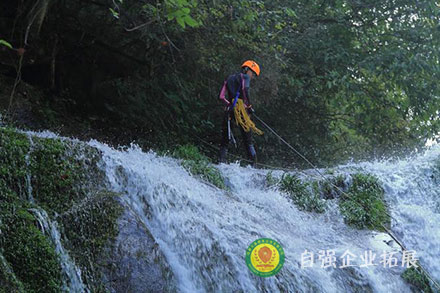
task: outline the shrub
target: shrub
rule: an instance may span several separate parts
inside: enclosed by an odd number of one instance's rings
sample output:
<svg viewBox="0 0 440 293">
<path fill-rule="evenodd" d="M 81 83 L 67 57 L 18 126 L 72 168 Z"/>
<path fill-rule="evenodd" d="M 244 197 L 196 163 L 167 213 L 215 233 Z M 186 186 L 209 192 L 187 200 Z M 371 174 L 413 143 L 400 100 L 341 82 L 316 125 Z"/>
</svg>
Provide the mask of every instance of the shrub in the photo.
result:
<svg viewBox="0 0 440 293">
<path fill-rule="evenodd" d="M 431 293 L 434 292 L 431 287 L 430 284 L 429 280 L 425 273 L 420 268 L 410 267 L 412 268 L 407 268 L 401 275 L 402 278 L 415 287 L 423 292 L 427 293 Z"/>
<path fill-rule="evenodd" d="M 199 175 L 203 179 L 209 182 L 222 189 L 226 188 L 223 178 L 219 170 L 212 166 L 208 157 L 205 156 L 199 152 L 198 148 L 192 145 L 185 145 L 179 147 L 174 150 L 173 155 L 175 157 L 182 159 L 182 166 L 189 172 L 194 175 Z"/>
<path fill-rule="evenodd" d="M 269 171 L 266 175 L 265 185 L 268 187 L 276 186 L 280 183 L 280 179 L 273 176 L 272 171 Z"/>
<path fill-rule="evenodd" d="M 283 191 L 289 194 L 289 195 L 293 201 L 300 209 L 308 211 L 314 211 L 320 213 L 324 213 L 326 206 L 325 201 L 320 198 L 318 194 L 313 191 L 310 187 L 310 183 L 303 183 L 297 176 L 288 174 L 284 174 L 281 179 L 279 183 L 279 188 Z"/>
<path fill-rule="evenodd" d="M 361 229 L 365 228 L 382 231 L 384 230 L 383 226 L 390 226 L 390 216 L 388 215 L 387 208 L 384 198 L 384 191 L 379 183 L 377 178 L 368 174 L 353 174 L 353 181 L 347 192 L 343 194 L 339 202 L 341 212 L 345 219 L 346 223 L 357 228 Z"/>
</svg>

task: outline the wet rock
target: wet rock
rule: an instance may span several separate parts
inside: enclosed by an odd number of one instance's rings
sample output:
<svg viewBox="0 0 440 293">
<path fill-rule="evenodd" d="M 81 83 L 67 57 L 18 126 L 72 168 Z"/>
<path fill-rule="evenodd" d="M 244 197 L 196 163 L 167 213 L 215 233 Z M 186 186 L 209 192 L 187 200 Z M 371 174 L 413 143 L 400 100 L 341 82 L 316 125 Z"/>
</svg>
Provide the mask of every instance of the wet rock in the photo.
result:
<svg viewBox="0 0 440 293">
<path fill-rule="evenodd" d="M 107 248 L 108 259 L 104 260 L 104 275 L 103 282 L 107 290 L 111 292 L 175 292 L 176 284 L 174 276 L 159 247 L 146 226 L 137 218 L 133 211 L 126 209 L 124 213 L 118 220 L 119 229 L 119 233 L 114 243 L 111 248 Z"/>
</svg>

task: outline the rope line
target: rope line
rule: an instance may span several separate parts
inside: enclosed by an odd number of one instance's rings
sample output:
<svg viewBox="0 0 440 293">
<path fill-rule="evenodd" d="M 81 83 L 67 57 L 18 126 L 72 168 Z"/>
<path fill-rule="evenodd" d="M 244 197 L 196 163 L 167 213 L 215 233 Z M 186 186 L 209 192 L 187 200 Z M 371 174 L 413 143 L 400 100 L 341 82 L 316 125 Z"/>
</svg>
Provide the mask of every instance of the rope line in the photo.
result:
<svg viewBox="0 0 440 293">
<path fill-rule="evenodd" d="M 319 171 L 317 167 L 298 151 L 286 141 L 270 127 L 261 119 L 256 115 L 252 115 L 259 121 L 267 128 L 278 138 L 299 156 L 303 159 L 325 180 L 338 190 L 345 196 L 349 196 L 349 195 L 329 180 Z M 392 239 L 400 246 L 402 250 L 402 255 L 404 251 L 409 251 L 405 247 L 403 243 L 393 234 L 391 230 L 390 231 L 385 225 L 381 224 L 381 226 Z M 434 280 L 423 266 L 422 266 L 418 260 L 418 265 L 435 287 L 440 290 L 440 286 L 437 281 Z M 392 219 L 397 222 L 395 218 L 391 216 L 388 212 L 385 213 Z M 359 203 L 357 203 L 367 210 L 365 206 Z"/>
<path fill-rule="evenodd" d="M 257 115 L 253 114 L 253 116 L 276 136 L 280 140 L 300 157 L 309 164 L 316 173 L 337 190 L 345 197 L 350 198 L 350 195 L 343 190 L 338 186 L 331 181 L 320 171 L 316 165 L 315 165 L 303 155 L 292 146 L 260 118 Z M 382 224 L 379 224 L 389 236 L 398 244 L 402 251 L 402 256 L 405 251 L 408 251 L 402 242 L 394 235 L 392 231 Z M 290 169 L 286 168 L 259 163 L 257 161 L 256 165 L 257 165 L 272 169 L 279 169 L 284 171 L 297 172 L 307 176 L 312 175 L 299 170 Z M 427 270 L 423 267 L 419 261 L 417 261 L 418 266 L 437 289 L 440 290 L 440 286 L 438 282 L 432 278 Z M 199 137 L 195 136 L 198 140 L 214 149 L 218 151 L 221 149 L 211 144 Z M 228 156 L 231 156 L 246 162 L 253 163 L 252 161 L 237 155 L 228 153 Z M 396 222 L 398 221 L 389 213 L 385 212 L 387 216 L 388 216 Z M 364 204 L 357 203 L 366 210 L 368 210 Z"/>
</svg>

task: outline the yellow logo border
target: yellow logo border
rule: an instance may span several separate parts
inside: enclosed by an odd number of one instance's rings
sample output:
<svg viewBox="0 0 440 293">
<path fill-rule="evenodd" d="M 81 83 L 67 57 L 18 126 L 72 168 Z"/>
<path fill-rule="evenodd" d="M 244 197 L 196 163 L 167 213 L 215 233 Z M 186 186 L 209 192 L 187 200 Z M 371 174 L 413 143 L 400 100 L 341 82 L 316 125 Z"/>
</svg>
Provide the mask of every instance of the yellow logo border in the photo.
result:
<svg viewBox="0 0 440 293">
<path fill-rule="evenodd" d="M 272 239 L 268 238 L 260 238 L 251 243 L 246 251 L 246 264 L 250 271 L 254 274 L 260 277 L 270 277 L 276 275 L 280 271 L 284 264 L 285 258 L 284 250 L 280 244 L 276 241 Z M 256 269 L 252 263 L 251 258 L 252 253 L 257 246 L 262 244 L 268 244 L 268 246 L 271 246 L 277 250 L 279 254 L 279 261 L 276 267 L 272 270 L 268 272 L 262 272 Z"/>
</svg>

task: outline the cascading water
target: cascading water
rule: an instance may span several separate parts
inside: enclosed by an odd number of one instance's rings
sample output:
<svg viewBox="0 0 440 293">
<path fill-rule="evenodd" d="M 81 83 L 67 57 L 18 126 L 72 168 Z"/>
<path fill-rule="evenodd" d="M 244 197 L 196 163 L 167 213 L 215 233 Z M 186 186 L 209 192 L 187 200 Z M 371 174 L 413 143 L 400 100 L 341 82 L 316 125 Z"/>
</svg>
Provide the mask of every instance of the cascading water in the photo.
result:
<svg viewBox="0 0 440 293">
<path fill-rule="evenodd" d="M 338 258 L 338 267 L 321 268 L 317 255 L 320 250 L 334 250 L 339 258 L 347 250 L 359 257 L 370 250 L 377 255 L 376 264 L 383 252 L 394 252 L 401 261 L 400 249 L 387 234 L 366 230 L 358 230 L 348 227 L 343 220 L 335 200 L 328 201 L 329 206 L 324 215 L 300 211 L 284 193 L 264 187 L 265 177 L 268 171 L 241 167 L 235 164 L 217 166 L 229 184 L 230 191 L 220 190 L 190 175 L 175 159 L 159 156 L 152 152 L 144 152 L 136 145 L 124 150 L 117 150 L 94 140 L 88 144 L 102 151 L 101 167 L 105 172 L 110 189 L 123 195 L 122 199 L 139 220 L 148 228 L 164 254 L 178 282 L 178 289 L 182 292 L 394 292 L 410 292 L 410 286 L 399 276 L 404 269 L 400 266 L 391 268 L 380 265 L 359 267 L 361 260 L 354 261 L 358 266 L 347 268 L 339 268 L 341 262 Z M 392 217 L 392 230 L 408 249 L 414 249 L 423 265 L 435 279 L 440 280 L 440 229 L 436 224 L 440 219 L 440 192 L 438 188 L 440 177 L 440 146 L 434 146 L 423 154 L 405 160 L 368 162 L 340 166 L 337 171 L 348 174 L 358 172 L 372 173 L 382 181 Z M 250 273 L 245 263 L 245 252 L 250 242 L 263 237 L 275 239 L 283 246 L 286 256 L 284 267 L 275 277 L 261 278 Z M 315 253 L 315 266 L 301 269 L 301 254 L 307 250 Z M 81 281 L 78 269 L 62 269 L 71 273 L 70 279 Z M 31 133 L 43 137 L 56 138 L 53 133 Z M 58 233 L 52 239 L 59 239 L 58 229 L 43 228 Z M 85 291 L 85 286 L 81 286 L 71 292 Z M 53 226 L 46 217 L 46 225 Z M 312 169 L 304 173 L 315 174 Z"/>
<path fill-rule="evenodd" d="M 31 211 L 35 216 L 39 223 L 40 228 L 43 233 L 47 234 L 50 238 L 54 246 L 56 251 L 60 258 L 60 262 L 63 274 L 63 290 L 66 292 L 88 292 L 87 288 L 84 285 L 81 278 L 81 272 L 79 268 L 74 264 L 67 252 L 64 248 L 61 242 L 61 238 L 59 230 L 57 226 L 56 222 L 51 221 L 49 217 L 45 211 L 41 209 L 31 209 Z"/>
<path fill-rule="evenodd" d="M 330 202 L 330 207 L 326 213 L 318 214 L 299 211 L 287 196 L 277 191 L 264 188 L 264 178 L 267 171 L 240 167 L 235 164 L 218 166 L 230 184 L 231 192 L 216 189 L 191 176 L 174 159 L 158 156 L 152 152 L 144 153 L 136 145 L 122 152 L 95 141 L 89 143 L 103 152 L 103 168 L 114 192 L 123 193 L 123 199 L 150 230 L 169 262 L 178 281 L 179 292 L 234 292 L 238 291 L 253 292 L 259 291 L 272 292 L 282 291 L 295 292 L 350 292 L 354 291 L 395 292 L 410 292 L 410 287 L 399 277 L 403 270 L 402 266 L 390 268 L 379 265 L 366 267 L 336 268 L 323 268 L 318 265 L 310 268 L 301 268 L 301 254 L 306 250 L 317 254 L 321 250 L 333 249 L 339 257 L 347 250 L 356 255 L 362 255 L 370 249 L 378 256 L 384 252 L 399 252 L 398 246 L 386 244 L 393 242 L 386 234 L 363 230 L 356 230 L 345 225 L 335 202 Z M 348 172 L 353 169 L 361 170 L 375 174 L 384 184 L 392 215 L 398 222 L 392 222 L 392 229 L 410 249 L 414 249 L 433 276 L 440 278 L 439 262 L 440 256 L 440 230 L 435 224 L 440 218 L 438 209 L 439 193 L 432 175 L 432 161 L 440 156 L 440 148 L 436 147 L 415 158 L 396 162 L 378 162 L 342 166 L 341 170 Z M 247 268 L 244 260 L 246 249 L 251 242 L 262 237 L 275 239 L 282 245 L 286 254 L 285 265 L 277 276 L 265 279 L 254 276 Z"/>
<path fill-rule="evenodd" d="M 364 171 L 374 174 L 382 181 L 386 194 L 386 199 L 390 206 L 391 216 L 395 219 L 392 223 L 392 230 L 409 249 L 416 250 L 421 262 L 435 280 L 440 280 L 440 168 L 440 145 L 434 145 L 431 149 L 416 157 L 395 162 L 389 161 L 368 162 L 340 167 L 343 169 L 360 168 Z"/>
</svg>

